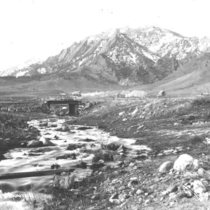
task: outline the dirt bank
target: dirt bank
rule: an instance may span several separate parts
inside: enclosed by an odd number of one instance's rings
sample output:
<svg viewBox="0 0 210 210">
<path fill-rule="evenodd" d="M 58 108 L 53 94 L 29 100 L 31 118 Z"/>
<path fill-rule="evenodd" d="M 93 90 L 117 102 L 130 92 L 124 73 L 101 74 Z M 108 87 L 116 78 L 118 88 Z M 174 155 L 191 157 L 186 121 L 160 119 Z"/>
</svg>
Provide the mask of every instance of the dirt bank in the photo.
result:
<svg viewBox="0 0 210 210">
<path fill-rule="evenodd" d="M 17 113 L 0 112 L 0 160 L 5 158 L 3 154 L 7 152 L 10 149 L 16 148 L 21 146 L 21 143 L 35 139 L 36 139 L 39 134 L 39 131 L 35 128 L 31 126 L 29 126 L 27 122 L 32 119 L 37 119 L 44 118 L 47 116 L 45 114 L 41 113 L 23 113 L 15 114 Z"/>
<path fill-rule="evenodd" d="M 56 199 L 61 200 L 58 196 L 60 192 L 62 199 L 65 194 L 68 205 L 72 204 L 72 209 L 76 209 L 76 200 L 81 209 L 108 209 L 119 210 L 133 209 L 131 210 L 145 209 L 149 210 L 156 209 L 160 210 L 167 209 L 206 209 L 209 204 L 210 194 L 208 190 L 210 185 L 209 175 L 210 171 L 209 162 L 209 152 L 210 134 L 209 130 L 210 122 L 210 99 L 206 98 L 162 98 L 160 99 L 130 100 L 122 99 L 102 102 L 83 112 L 81 117 L 68 122 L 72 124 L 94 125 L 119 137 L 135 138 L 137 141 L 134 146 L 145 144 L 151 147 L 153 152 L 148 155 L 145 159 L 141 157 L 133 158 L 126 157 L 117 168 L 113 168 L 109 169 L 106 167 L 94 172 L 85 185 L 82 185 L 77 188 L 80 196 L 74 197 L 72 202 L 73 193 L 68 195 L 60 191 L 55 196 Z M 186 170 L 186 174 L 177 172 L 171 168 L 175 162 L 182 154 L 186 157 L 191 159 L 196 158 L 200 161 L 199 168 Z M 163 163 L 171 167 L 162 173 L 160 169 Z M 198 191 L 197 184 L 202 186 Z M 203 193 L 197 194 L 199 190 Z"/>
<path fill-rule="evenodd" d="M 133 146 L 136 150 L 141 145 L 146 145 L 153 149 L 145 155 L 140 154 L 133 156 L 133 151 L 120 146 L 116 151 L 111 151 L 118 164 L 113 166 L 108 160 L 103 161 L 101 154 L 105 154 L 103 146 L 100 154 L 94 166 L 100 163 L 104 164 L 103 167 L 94 170 L 91 176 L 81 182 L 73 182 L 69 189 L 51 188 L 49 194 L 53 194 L 54 198 L 50 201 L 51 208 L 47 202 L 45 209 L 67 209 L 71 206 L 74 209 L 108 209 L 137 209 L 141 208 L 148 209 L 167 209 L 172 206 L 172 209 L 204 209 L 200 204 L 196 196 L 196 189 L 190 189 L 197 183 L 203 181 L 203 176 L 210 187 L 210 180 L 204 177 L 205 173 L 210 173 L 209 158 L 209 152 L 210 134 L 209 130 L 210 122 L 210 99 L 206 98 L 149 98 L 151 99 L 138 100 L 128 99 L 108 100 L 97 104 L 89 109 L 84 110 L 81 116 L 68 121 L 69 124 L 93 125 L 120 137 L 127 138 L 128 143 L 133 138 L 137 140 Z M 47 127 L 43 127 L 42 133 L 55 144 L 61 143 L 66 144 L 70 141 L 77 141 L 81 143 L 83 139 L 88 141 L 91 147 L 84 152 L 92 152 L 93 148 L 94 137 L 104 146 L 103 142 L 111 138 L 117 139 L 113 136 L 105 135 L 103 131 L 99 130 L 99 135 L 90 135 L 95 128 L 88 128 L 82 139 L 81 133 L 83 129 L 78 130 L 75 125 L 69 126 L 69 135 L 64 138 L 63 134 L 60 136 L 56 134 L 50 135 L 51 129 L 56 129 L 57 122 L 47 123 Z M 190 175 L 190 180 L 182 174 L 175 173 L 171 170 L 163 173 L 159 173 L 159 168 L 163 162 L 170 162 L 170 168 L 179 156 L 186 153 L 192 155 L 193 158 L 197 158 L 201 163 L 200 170 L 193 171 Z M 206 196 L 210 188 L 202 186 L 205 191 L 201 196 Z M 67 156 L 61 156 L 57 159 L 52 161 L 61 161 L 60 158 L 68 160 Z M 50 153 L 51 157 L 55 159 L 55 155 Z M 174 202 L 170 199 L 174 195 Z M 209 203 L 201 203 L 205 206 Z M 79 155 L 78 160 L 82 160 Z M 124 142 L 125 138 L 120 140 Z M 98 152 L 93 154 L 97 156 Z M 165 194 L 165 191 L 171 195 Z M 117 140 L 120 145 L 122 143 Z M 44 161 L 51 161 L 49 160 L 44 160 L 40 157 Z M 66 177 L 69 178 L 67 173 Z"/>
<path fill-rule="evenodd" d="M 106 131 L 111 133 L 111 135 L 116 135 L 122 138 L 134 138 L 138 140 L 139 144 L 145 144 L 156 148 L 161 147 L 161 149 L 177 146 L 192 146 L 191 142 L 193 137 L 197 135 L 202 136 L 202 138 L 207 137 L 206 129 L 209 125 L 210 119 L 210 99 L 206 98 L 155 98 L 151 99 L 147 98 L 147 99 L 138 100 L 132 99 L 118 99 L 106 101 L 99 103 L 90 109 L 84 111 L 80 117 L 75 120 L 70 122 L 71 123 L 96 126 Z"/>
</svg>

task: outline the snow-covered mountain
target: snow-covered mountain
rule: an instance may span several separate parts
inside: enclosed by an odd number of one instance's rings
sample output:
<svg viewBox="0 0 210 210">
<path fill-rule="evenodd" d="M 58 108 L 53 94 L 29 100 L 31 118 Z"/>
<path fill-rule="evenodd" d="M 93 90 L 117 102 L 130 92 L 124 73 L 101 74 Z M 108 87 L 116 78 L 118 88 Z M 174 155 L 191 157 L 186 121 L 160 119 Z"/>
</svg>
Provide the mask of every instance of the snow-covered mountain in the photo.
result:
<svg viewBox="0 0 210 210">
<path fill-rule="evenodd" d="M 32 58 L 30 59 L 25 62 L 12 67 L 6 69 L 2 71 L 0 71 L 0 75 L 1 77 L 13 75 L 14 77 L 14 75 L 18 77 L 19 76 L 24 76 L 28 71 L 28 67 L 33 64 L 37 63 L 41 64 L 43 62 L 39 59 Z M 25 71 L 22 69 L 26 68 L 26 70 Z"/>
<path fill-rule="evenodd" d="M 210 39 L 205 37 L 201 39 L 194 37 L 185 37 L 172 31 L 155 27 L 148 27 L 144 28 L 136 28 L 138 29 L 125 28 L 114 30 L 110 30 L 97 35 L 88 37 L 78 43 L 74 43 L 68 48 L 61 51 L 58 55 L 50 57 L 45 61 L 41 63 L 35 63 L 24 68 L 15 69 L 14 71 L 5 71 L 1 76 L 5 75 L 7 73 L 14 76 L 27 76 L 52 74 L 53 75 L 70 79 L 77 77 L 85 77 L 86 79 L 95 80 L 99 82 L 125 85 L 148 84 L 162 79 L 179 69 L 190 68 L 192 62 L 194 66 L 197 58 L 200 61 L 204 54 L 210 53 Z"/>
</svg>

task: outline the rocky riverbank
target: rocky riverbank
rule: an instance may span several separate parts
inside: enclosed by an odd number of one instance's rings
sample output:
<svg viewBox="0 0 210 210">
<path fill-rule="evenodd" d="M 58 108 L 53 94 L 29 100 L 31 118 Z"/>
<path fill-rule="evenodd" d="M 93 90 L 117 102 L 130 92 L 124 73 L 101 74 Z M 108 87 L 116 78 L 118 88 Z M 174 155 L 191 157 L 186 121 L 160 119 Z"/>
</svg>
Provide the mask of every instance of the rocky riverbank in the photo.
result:
<svg viewBox="0 0 210 210">
<path fill-rule="evenodd" d="M 208 136 L 206 128 L 210 123 L 210 100 L 207 98 L 197 98 L 192 98 L 150 98 L 139 100 L 120 99 L 101 102 L 90 109 L 84 111 L 80 117 L 69 122 L 71 124 L 73 123 L 78 124 L 95 126 L 121 138 L 134 138 L 141 144 L 146 144 L 154 148 L 166 149 L 179 146 L 189 147 L 193 138 L 197 136 L 204 140 Z"/>
<path fill-rule="evenodd" d="M 0 160 L 4 158 L 3 154 L 7 152 L 10 149 L 17 148 L 15 147 L 20 147 L 23 142 L 25 141 L 29 141 L 35 138 L 39 135 L 39 131 L 35 128 L 27 123 L 30 118 L 25 115 L 15 114 L 14 114 L 3 112 L 4 113 L 0 113 Z"/>
<path fill-rule="evenodd" d="M 98 103 L 83 112 L 79 118 L 69 118 L 65 120 L 51 119 L 39 121 L 32 121 L 29 125 L 39 130 L 39 137 L 29 141 L 24 141 L 24 150 L 17 149 L 7 154 L 7 158 L 14 159 L 9 161 L 16 161 L 15 165 L 12 162 L 8 165 L 14 166 L 18 164 L 22 171 L 30 170 L 49 170 L 66 169 L 68 170 L 53 177 L 45 175 L 45 179 L 39 177 L 27 179 L 27 183 L 35 183 L 40 192 L 49 197 L 35 202 L 42 204 L 42 209 L 88 209 L 92 210 L 101 209 L 169 209 L 207 209 L 209 202 L 210 177 L 209 152 L 210 135 L 208 129 L 210 125 L 210 111 L 208 99 L 175 98 L 177 99 L 165 98 L 164 99 L 126 100 L 115 100 Z M 18 172 L 20 168 L 12 167 L 9 171 Z M 68 169 L 73 168 L 77 170 L 69 174 Z M 36 204 L 31 204 L 34 208 L 38 208 Z M 19 164 L 27 161 L 27 164 Z"/>
<path fill-rule="evenodd" d="M 94 180 L 102 176 L 99 181 L 100 185 L 88 183 L 94 189 L 89 193 L 94 195 L 91 200 L 89 196 L 89 209 L 100 209 L 97 200 L 103 201 L 103 209 L 166 209 L 170 208 L 175 209 L 206 209 L 209 203 L 209 168 L 208 164 L 210 135 L 208 130 L 210 123 L 210 111 L 208 98 L 164 98 L 162 99 L 128 100 L 114 100 L 102 102 L 87 110 L 80 117 L 69 122 L 70 125 L 74 123 L 89 126 L 96 126 L 119 137 L 136 139 L 136 145 L 140 145 L 144 144 L 150 147 L 152 150 L 148 156 L 138 159 L 133 158 L 125 160 L 117 168 L 106 171 L 100 170 L 96 173 Z M 182 165 L 189 166 L 179 171 L 174 164 L 180 157 Z M 197 168 L 192 168 L 192 162 L 187 165 L 185 161 L 198 159 L 199 164 Z M 187 160 L 183 159 L 181 157 L 187 157 Z M 91 207 L 95 204 L 95 208 Z M 88 209 L 87 207 L 82 207 Z"/>
<path fill-rule="evenodd" d="M 129 159 L 136 158 L 141 158 L 145 159 L 151 151 L 151 149 L 145 145 L 135 145 L 135 139 L 121 139 L 115 136 L 111 136 L 107 133 L 94 127 L 71 125 L 69 126 L 64 119 L 57 120 L 59 119 L 53 119 L 39 120 L 33 120 L 27 123 L 31 126 L 39 131 L 39 135 L 32 140 L 25 140 L 16 148 L 9 150 L 5 155 L 6 159 L 0 162 L 0 180 L 0 187 L 3 193 L 3 198 L 5 193 L 18 194 L 23 194 L 22 191 L 29 192 L 33 189 L 35 194 L 46 193 L 46 190 L 50 188 L 49 194 L 52 195 L 53 189 L 50 187 L 58 187 L 60 192 L 61 188 L 68 190 L 71 185 L 76 183 L 80 185 L 87 176 L 92 177 L 93 173 L 102 167 L 106 174 L 106 168 L 110 168 L 113 170 L 118 167 L 119 164 L 123 164 L 123 160 L 129 157 Z M 53 174 L 64 171 L 68 172 L 70 169 L 74 177 L 73 182 L 62 184 L 62 177 L 53 178 Z M 42 172 L 42 178 L 40 178 L 40 172 Z M 8 180 L 8 177 L 13 178 Z M 23 200 L 20 201 L 24 204 Z"/>
</svg>

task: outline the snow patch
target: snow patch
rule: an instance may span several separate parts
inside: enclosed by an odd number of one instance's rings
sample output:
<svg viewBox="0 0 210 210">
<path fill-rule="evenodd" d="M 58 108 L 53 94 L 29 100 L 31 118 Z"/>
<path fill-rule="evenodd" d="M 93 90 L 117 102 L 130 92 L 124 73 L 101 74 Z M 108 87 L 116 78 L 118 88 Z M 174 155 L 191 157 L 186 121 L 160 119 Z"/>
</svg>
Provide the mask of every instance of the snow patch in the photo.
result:
<svg viewBox="0 0 210 210">
<path fill-rule="evenodd" d="M 15 76 L 17 77 L 15 78 L 23 76 L 28 73 L 28 70 L 24 70 L 26 71 L 19 71 L 18 74 L 17 72 Z"/>
<path fill-rule="evenodd" d="M 39 73 L 44 74 L 47 72 L 45 68 L 41 68 L 37 70 Z"/>
</svg>

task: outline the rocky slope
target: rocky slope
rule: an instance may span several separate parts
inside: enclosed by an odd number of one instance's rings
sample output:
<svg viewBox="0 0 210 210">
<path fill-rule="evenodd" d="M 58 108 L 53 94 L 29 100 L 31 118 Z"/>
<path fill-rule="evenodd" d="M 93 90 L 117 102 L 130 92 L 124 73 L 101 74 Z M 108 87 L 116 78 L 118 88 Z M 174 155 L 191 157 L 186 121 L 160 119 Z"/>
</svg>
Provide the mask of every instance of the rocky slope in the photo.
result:
<svg viewBox="0 0 210 210">
<path fill-rule="evenodd" d="M 105 160 L 104 155 L 97 158 L 98 164 L 102 162 L 106 165 L 97 169 L 78 187 L 68 186 L 63 184 L 59 185 L 59 183 L 67 183 L 63 180 L 72 180 L 73 175 L 64 174 L 56 177 L 54 186 L 66 189 L 73 194 L 63 193 L 66 191 L 56 191 L 52 200 L 53 206 L 63 199 L 64 195 L 69 195 L 63 200 L 68 201 L 74 198 L 74 204 L 73 209 L 80 200 L 76 200 L 76 196 L 84 199 L 80 209 L 108 209 L 121 210 L 130 209 L 135 210 L 142 209 L 149 210 L 156 209 L 160 210 L 167 209 L 205 209 L 209 206 L 210 194 L 210 181 L 209 177 L 210 173 L 209 156 L 209 133 L 206 129 L 208 128 L 210 122 L 209 113 L 209 98 L 202 97 L 198 98 L 194 98 L 154 98 L 142 100 L 111 100 L 103 103 L 99 103 L 85 110 L 80 117 L 74 123 L 80 123 L 87 126 L 96 125 L 114 135 L 121 136 L 124 140 L 129 137 L 129 142 L 133 136 L 136 141 L 135 147 L 146 145 L 151 148 L 150 152 L 137 153 L 133 153 L 127 148 L 119 144 L 110 144 L 102 148 L 104 150 L 102 154 L 107 154 L 108 148 L 112 151 L 113 157 L 118 165 L 111 165 Z M 62 205 L 69 206 L 69 202 L 63 202 Z M 106 137 L 103 142 L 107 142 Z"/>
<path fill-rule="evenodd" d="M 179 69 L 191 69 L 192 64 L 194 67 L 198 58 L 198 65 L 201 68 L 206 61 L 206 59 L 200 59 L 210 52 L 210 39 L 205 37 L 201 39 L 194 37 L 185 37 L 174 32 L 156 27 L 147 27 L 134 29 L 126 28 L 118 29 L 114 31 L 108 31 L 94 36 L 90 36 L 78 43 L 74 43 L 68 48 L 61 51 L 58 55 L 50 57 L 42 63 L 36 63 L 29 66 L 29 67 L 17 70 L 8 74 L 15 76 L 19 75 L 28 76 L 40 74 L 55 74 L 60 77 L 71 79 L 82 77 L 100 82 L 111 84 L 127 85 L 146 84 L 153 83 L 162 79 Z"/>
</svg>

